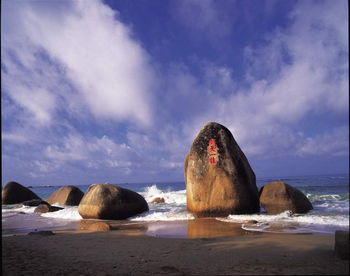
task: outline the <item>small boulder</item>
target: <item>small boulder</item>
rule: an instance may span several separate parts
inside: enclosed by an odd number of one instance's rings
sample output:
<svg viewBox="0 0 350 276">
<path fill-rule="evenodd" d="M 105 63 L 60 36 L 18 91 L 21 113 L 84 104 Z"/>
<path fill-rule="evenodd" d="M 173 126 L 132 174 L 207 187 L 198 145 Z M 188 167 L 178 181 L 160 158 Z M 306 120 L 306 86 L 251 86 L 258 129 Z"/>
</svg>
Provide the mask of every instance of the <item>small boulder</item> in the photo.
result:
<svg viewBox="0 0 350 276">
<path fill-rule="evenodd" d="M 47 200 L 48 203 L 51 204 L 58 203 L 59 205 L 78 206 L 84 194 L 80 189 L 74 186 L 64 186 L 55 191 L 51 194 Z"/>
<path fill-rule="evenodd" d="M 40 199 L 35 199 L 31 200 L 25 201 L 21 203 L 22 205 L 31 207 L 38 206 L 41 204 L 48 204 L 47 202 Z"/>
<path fill-rule="evenodd" d="M 206 217 L 227 216 L 230 214 L 247 214 L 259 212 L 260 208 L 258 198 L 258 193 L 255 175 L 246 157 L 238 145 L 230 131 L 224 126 L 214 122 L 205 125 L 193 142 L 190 151 L 186 157 L 184 166 L 187 196 L 187 210 L 197 217 Z"/>
<path fill-rule="evenodd" d="M 53 212 L 58 211 L 63 209 L 65 209 L 60 207 L 54 206 L 52 206 L 48 204 L 41 204 L 33 210 L 35 211 L 33 212 L 38 213 L 42 213 Z"/>
<path fill-rule="evenodd" d="M 164 203 L 165 201 L 165 199 L 161 197 L 157 197 L 153 199 L 152 198 L 151 203 Z"/>
<path fill-rule="evenodd" d="M 82 199 L 78 207 L 78 212 L 83 218 L 102 219 L 123 220 L 149 210 L 146 200 L 139 194 L 133 191 L 111 184 L 92 184 Z"/>
<path fill-rule="evenodd" d="M 335 247 L 334 247 L 336 255 L 337 255 L 340 259 L 349 260 L 349 231 L 341 231 L 339 230 L 335 232 Z"/>
<path fill-rule="evenodd" d="M 41 200 L 39 196 L 38 196 L 33 192 L 29 189 L 16 182 L 9 182 L 3 187 L 2 192 L 2 204 L 13 204 L 20 203 L 24 201 L 32 200 L 33 199 L 37 199 Z"/>
<path fill-rule="evenodd" d="M 305 213 L 313 209 L 311 202 L 308 199 L 302 192 L 295 188 L 283 182 L 272 182 L 265 185 L 260 189 L 259 194 L 259 198 L 261 206 L 263 207 L 268 214 L 277 214 L 289 210 L 293 213 Z"/>
</svg>

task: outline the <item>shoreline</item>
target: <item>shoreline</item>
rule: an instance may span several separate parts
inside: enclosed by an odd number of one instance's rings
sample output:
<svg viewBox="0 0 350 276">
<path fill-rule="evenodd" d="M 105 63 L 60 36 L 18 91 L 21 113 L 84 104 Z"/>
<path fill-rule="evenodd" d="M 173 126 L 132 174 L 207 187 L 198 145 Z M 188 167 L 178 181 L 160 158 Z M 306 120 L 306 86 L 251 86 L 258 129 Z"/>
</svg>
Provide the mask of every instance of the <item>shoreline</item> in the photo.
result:
<svg viewBox="0 0 350 276">
<path fill-rule="evenodd" d="M 97 232 L 85 230 L 68 231 L 64 230 L 53 230 L 53 235 L 29 235 L 25 233 L 2 234 L 2 269 L 5 275 L 22 275 L 42 273 L 46 275 L 223 275 L 300 275 L 304 274 L 313 275 L 347 275 L 349 271 L 349 260 L 339 260 L 335 255 L 334 248 L 334 235 L 273 233 L 254 232 L 243 230 L 239 224 L 220 222 L 209 219 L 193 221 L 187 225 L 187 237 L 173 236 L 174 233 L 178 233 L 186 223 L 182 221 L 160 222 L 133 222 L 129 224 L 117 223 L 112 224 L 112 230 L 105 232 Z M 154 233 L 158 231 L 165 231 L 161 237 L 145 233 L 151 229 Z"/>
<path fill-rule="evenodd" d="M 59 219 L 53 219 L 40 216 L 33 214 L 22 214 L 20 220 L 14 216 L 7 219 L 6 223 L 2 223 L 2 234 L 14 234 L 27 233 L 37 231 L 69 231 L 71 232 L 88 231 L 93 224 L 101 224 L 108 225 L 109 231 L 138 229 L 143 234 L 148 236 L 170 238 L 211 238 L 242 235 L 257 235 L 262 233 L 289 234 L 305 234 L 332 235 L 335 233 L 323 232 L 317 232 L 306 229 L 302 231 L 297 228 L 276 223 L 272 224 L 266 223 L 260 223 L 255 220 L 239 222 L 228 222 L 214 217 L 189 219 L 185 220 L 148 221 L 134 220 L 110 220 L 88 219 L 73 220 Z M 91 230 L 95 230 L 96 227 L 92 227 Z M 268 227 L 266 230 L 266 224 Z"/>
</svg>

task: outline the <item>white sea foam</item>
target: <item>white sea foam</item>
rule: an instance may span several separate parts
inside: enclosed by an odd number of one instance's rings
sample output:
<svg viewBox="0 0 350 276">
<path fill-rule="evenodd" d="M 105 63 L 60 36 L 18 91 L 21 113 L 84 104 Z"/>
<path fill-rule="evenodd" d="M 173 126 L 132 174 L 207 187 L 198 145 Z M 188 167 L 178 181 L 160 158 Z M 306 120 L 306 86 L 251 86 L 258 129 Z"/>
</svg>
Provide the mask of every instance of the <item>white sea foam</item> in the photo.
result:
<svg viewBox="0 0 350 276">
<path fill-rule="evenodd" d="M 58 211 L 52 212 L 44 213 L 40 216 L 51 218 L 63 219 L 70 220 L 78 220 L 82 219 L 82 218 L 78 212 L 78 207 L 76 206 L 64 206 L 64 209 Z"/>
<path fill-rule="evenodd" d="M 136 221 L 168 221 L 183 220 L 187 220 L 194 219 L 194 217 L 183 208 L 179 207 L 173 207 L 173 208 L 152 210 L 152 209 L 148 212 L 146 212 L 138 216 L 131 218 L 131 220 Z"/>
<path fill-rule="evenodd" d="M 155 185 L 148 187 L 145 188 L 145 191 L 140 193 L 145 199 L 147 202 L 151 202 L 154 198 L 161 197 L 159 198 L 164 198 L 165 202 L 165 203 L 170 204 L 182 205 L 186 204 L 186 190 L 173 191 L 169 190 L 164 191 L 160 189 Z"/>
<path fill-rule="evenodd" d="M 36 207 L 25 206 L 23 205 L 18 204 L 16 205 L 6 205 L 5 204 L 2 209 L 2 213 L 3 217 L 5 214 L 5 217 L 7 213 L 33 213 Z M 4 206 L 5 206 L 7 207 L 4 208 Z"/>
<path fill-rule="evenodd" d="M 335 215 L 331 216 L 316 214 L 312 212 L 304 215 L 298 214 L 293 214 L 289 210 L 276 215 L 261 214 L 243 215 L 230 215 L 226 218 L 216 218 L 219 220 L 227 222 L 243 223 L 242 228 L 247 230 L 256 231 L 269 231 L 269 228 L 279 227 L 285 228 L 279 232 L 301 232 L 305 231 L 329 233 L 334 232 L 334 229 L 349 229 L 349 215 Z M 255 220 L 259 222 L 255 225 L 245 224 L 250 220 Z"/>
<path fill-rule="evenodd" d="M 165 213 L 156 212 L 152 212 L 141 216 L 138 216 L 130 219 L 133 221 L 166 221 L 185 220 L 189 220 L 194 219 L 194 217 L 186 212 L 180 213 L 169 213 L 171 212 Z"/>
<path fill-rule="evenodd" d="M 322 195 L 307 193 L 306 195 L 308 199 L 312 202 L 321 201 L 326 201 L 324 200 L 330 201 L 334 201 L 345 200 L 349 201 L 349 194 L 320 194 Z"/>
<path fill-rule="evenodd" d="M 130 220 L 137 221 L 163 221 L 186 220 L 193 219 L 193 216 L 187 212 L 186 207 L 186 190 L 170 191 L 172 190 L 163 190 L 159 189 L 156 185 L 154 185 L 145 188 L 145 191 L 140 193 L 145 199 L 149 205 L 150 211 L 144 213 L 134 217 Z M 152 200 L 157 197 L 164 198 L 165 203 L 151 203 Z"/>
</svg>

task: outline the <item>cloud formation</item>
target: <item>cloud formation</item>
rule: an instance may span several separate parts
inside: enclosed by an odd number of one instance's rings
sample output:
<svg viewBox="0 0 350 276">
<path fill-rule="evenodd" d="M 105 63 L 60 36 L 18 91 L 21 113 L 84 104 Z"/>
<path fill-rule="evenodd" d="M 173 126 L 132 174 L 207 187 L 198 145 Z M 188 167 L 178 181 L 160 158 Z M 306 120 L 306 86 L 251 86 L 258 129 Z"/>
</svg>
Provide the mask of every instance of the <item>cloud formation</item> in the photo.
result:
<svg viewBox="0 0 350 276">
<path fill-rule="evenodd" d="M 12 168 L 21 179 L 31 178 L 35 181 L 44 181 L 48 178 L 62 185 L 67 177 L 81 182 L 125 180 L 142 181 L 168 179 L 182 179 L 184 157 L 200 128 L 209 121 L 216 121 L 228 127 L 249 159 L 254 160 L 253 165 L 277 158 L 298 158 L 302 160 L 317 156 L 348 156 L 348 28 L 346 24 L 348 18 L 346 1 L 300 1 L 293 4 L 285 24 L 278 25 L 261 34 L 258 41 L 245 40 L 239 51 L 243 53 L 241 63 L 230 62 L 233 57 L 228 54 L 225 62 L 210 55 L 203 57 L 196 53 L 181 58 L 182 50 L 170 45 L 177 33 L 163 36 L 169 40 L 167 52 L 178 51 L 176 58 L 158 61 L 157 56 L 148 54 L 146 45 L 127 24 L 122 22 L 118 12 L 99 0 L 72 1 L 4 1 L 2 24 L 2 81 L 3 155 L 4 171 L 12 177 Z M 237 50 L 236 24 L 242 24 L 238 19 L 231 21 L 233 8 L 244 8 L 239 18 L 244 20 L 244 25 L 253 28 L 252 6 L 245 6 L 246 1 L 177 1 L 168 6 L 192 42 L 206 44 L 213 51 L 216 45 Z M 268 15 L 275 15 L 277 2 L 268 1 L 263 3 Z"/>
<path fill-rule="evenodd" d="M 133 38 L 130 29 L 119 21 L 117 13 L 99 1 L 82 1 L 32 2 L 5 1 L 4 5 L 7 12 L 3 14 L 5 23 L 3 44 L 4 90 L 11 99 L 31 115 L 36 122 L 44 124 L 51 123 L 52 117 L 61 109 L 69 109 L 77 115 L 81 112 L 87 112 L 98 118 L 111 119 L 117 121 L 126 121 L 143 125 L 149 125 L 152 121 L 152 112 L 151 108 L 152 98 L 151 92 L 153 77 L 147 54 Z"/>
<path fill-rule="evenodd" d="M 321 116 L 325 114 L 343 114 L 340 129 L 347 130 L 345 117 L 348 112 L 348 68 L 347 27 L 343 24 L 347 21 L 346 2 L 340 2 L 335 3 L 328 1 L 315 3 L 310 1 L 298 3 L 290 14 L 291 25 L 286 28 L 276 28 L 273 33 L 266 34 L 265 42 L 257 46 L 247 46 L 245 50 L 246 76 L 246 85 L 231 89 L 227 88 L 223 97 L 217 91 L 214 98 L 207 97 L 208 107 L 205 111 L 194 119 L 188 129 L 195 129 L 197 125 L 202 125 L 209 121 L 216 121 L 221 122 L 229 127 L 246 153 L 251 156 L 294 155 L 301 152 L 305 155 L 320 154 L 319 147 L 323 147 L 322 154 L 348 154 L 348 144 L 340 142 L 335 143 L 342 148 L 335 151 L 333 147 L 326 146 L 330 140 L 347 139 L 346 131 L 342 131 L 343 135 L 334 129 L 325 133 L 309 134 L 303 134 L 304 128 L 297 125 L 312 116 Z M 235 83 L 235 79 L 226 73 L 227 83 Z M 210 86 L 198 85 L 197 89 L 204 91 Z M 317 147 L 312 147 L 310 143 L 316 142 L 323 143 Z M 218 67 L 216 71 L 218 75 L 223 69 Z M 210 83 L 211 77 L 206 77 L 206 83 Z M 218 86 L 218 90 L 226 88 Z M 213 83 L 218 78 L 212 78 Z M 323 140 L 319 137 L 329 137 Z"/>
</svg>

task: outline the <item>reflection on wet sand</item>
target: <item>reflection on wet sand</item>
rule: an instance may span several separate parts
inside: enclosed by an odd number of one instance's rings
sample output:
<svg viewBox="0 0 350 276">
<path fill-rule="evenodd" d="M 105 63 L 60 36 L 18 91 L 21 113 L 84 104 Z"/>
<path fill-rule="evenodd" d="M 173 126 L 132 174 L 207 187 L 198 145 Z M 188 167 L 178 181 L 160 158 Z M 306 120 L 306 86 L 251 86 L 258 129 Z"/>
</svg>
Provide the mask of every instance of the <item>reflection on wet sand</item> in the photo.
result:
<svg viewBox="0 0 350 276">
<path fill-rule="evenodd" d="M 188 238 L 211 238 L 229 236 L 244 235 L 250 233 L 250 232 L 243 230 L 240 223 L 229 223 L 221 221 L 211 218 L 202 218 L 188 221 L 188 230 L 187 232 Z"/>
<path fill-rule="evenodd" d="M 79 221 L 78 229 L 80 230 L 95 231 L 104 231 L 117 230 L 134 231 L 142 233 L 146 232 L 148 228 L 147 224 L 143 223 L 138 223 L 122 220 L 123 221 L 111 220 L 101 220 L 87 219 L 83 219 Z"/>
<path fill-rule="evenodd" d="M 240 223 L 229 223 L 217 220 L 213 218 L 200 218 L 198 219 L 182 221 L 164 221 L 154 222 L 148 223 L 148 228 L 145 234 L 157 237 L 188 238 L 212 238 L 230 236 L 253 234 L 258 234 L 250 231 L 243 230 Z"/>
</svg>

